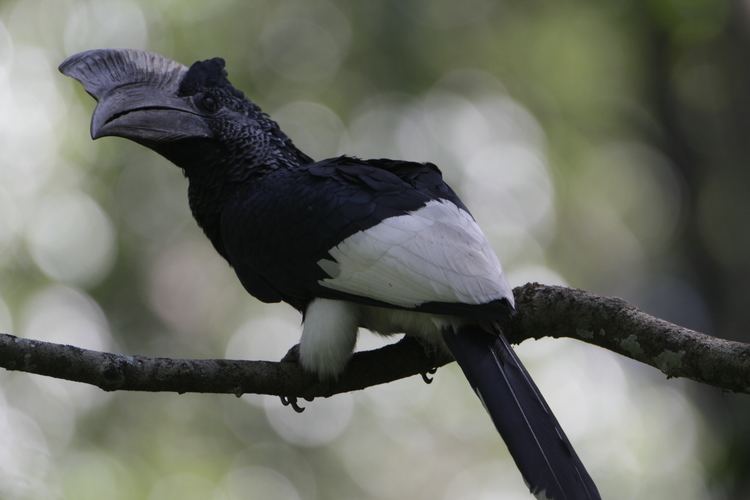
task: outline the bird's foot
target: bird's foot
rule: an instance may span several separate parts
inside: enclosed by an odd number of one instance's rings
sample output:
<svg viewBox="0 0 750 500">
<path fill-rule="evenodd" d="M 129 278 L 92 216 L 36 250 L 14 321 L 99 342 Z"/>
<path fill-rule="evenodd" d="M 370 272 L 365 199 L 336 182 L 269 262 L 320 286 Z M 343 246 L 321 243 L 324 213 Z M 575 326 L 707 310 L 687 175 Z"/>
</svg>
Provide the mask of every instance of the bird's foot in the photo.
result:
<svg viewBox="0 0 750 500">
<path fill-rule="evenodd" d="M 427 355 L 428 355 L 434 352 L 435 347 L 429 344 L 425 344 L 415 337 L 405 336 L 398 342 L 400 344 L 412 346 L 416 346 L 420 349 Z M 434 379 L 433 375 L 437 372 L 437 367 L 433 367 L 420 374 L 425 384 L 431 384 Z"/>
<path fill-rule="evenodd" d="M 296 413 L 302 413 L 305 408 L 298 403 L 299 398 L 295 396 L 280 396 L 281 403 L 285 406 L 290 406 Z M 281 360 L 282 363 L 291 363 L 300 364 L 299 344 L 297 344 L 289 350 Z M 302 397 L 306 401 L 311 402 L 315 399 L 311 397 Z"/>
<path fill-rule="evenodd" d="M 300 398 L 294 397 L 280 396 L 281 403 L 285 406 L 291 406 L 294 411 L 298 413 L 304 412 L 305 408 L 298 403 L 299 399 Z M 305 401 L 312 402 L 315 398 L 310 398 L 304 397 Z"/>
</svg>

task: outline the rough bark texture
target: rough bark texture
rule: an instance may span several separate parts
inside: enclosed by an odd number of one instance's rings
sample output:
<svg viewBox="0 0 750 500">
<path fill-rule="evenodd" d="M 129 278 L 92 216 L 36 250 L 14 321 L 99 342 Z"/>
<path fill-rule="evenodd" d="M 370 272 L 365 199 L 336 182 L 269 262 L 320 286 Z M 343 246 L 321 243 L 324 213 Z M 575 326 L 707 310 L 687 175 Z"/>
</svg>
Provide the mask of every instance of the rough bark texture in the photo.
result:
<svg viewBox="0 0 750 500">
<path fill-rule="evenodd" d="M 335 383 L 321 383 L 294 363 L 238 360 L 193 360 L 120 355 L 37 341 L 0 334 L 0 367 L 91 384 L 108 391 L 119 390 L 220 393 L 242 394 L 251 393 L 301 397 L 324 397 L 343 392 L 353 391 L 422 373 L 452 361 L 443 355 L 425 353 L 419 344 L 408 339 L 380 349 L 355 354 L 343 375 Z M 620 299 L 602 297 L 580 290 L 531 283 L 514 289 L 518 312 L 511 325 L 509 336 L 512 342 L 548 336 L 573 338 L 602 347 L 658 368 L 669 377 L 685 377 L 732 391 L 750 393 L 750 345 L 719 339 L 681 327 L 643 313 Z"/>
</svg>

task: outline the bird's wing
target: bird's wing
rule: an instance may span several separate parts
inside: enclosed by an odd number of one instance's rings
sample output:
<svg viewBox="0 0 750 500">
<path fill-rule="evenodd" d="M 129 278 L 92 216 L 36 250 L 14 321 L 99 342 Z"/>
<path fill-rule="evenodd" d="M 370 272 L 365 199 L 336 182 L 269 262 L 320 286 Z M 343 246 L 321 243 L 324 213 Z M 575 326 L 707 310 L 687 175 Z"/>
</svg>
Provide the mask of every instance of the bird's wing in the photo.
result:
<svg viewBox="0 0 750 500">
<path fill-rule="evenodd" d="M 512 294 L 504 278 L 498 260 L 484 235 L 461 201 L 443 181 L 435 165 L 383 160 L 363 161 L 344 157 L 317 163 L 305 169 L 272 173 L 225 214 L 226 228 L 243 227 L 242 234 L 228 230 L 224 231 L 224 241 L 231 261 L 249 292 L 270 283 L 278 292 L 278 296 L 296 306 L 319 296 L 387 305 L 398 308 L 443 311 L 445 306 L 488 304 L 505 299 L 512 304 Z"/>
</svg>

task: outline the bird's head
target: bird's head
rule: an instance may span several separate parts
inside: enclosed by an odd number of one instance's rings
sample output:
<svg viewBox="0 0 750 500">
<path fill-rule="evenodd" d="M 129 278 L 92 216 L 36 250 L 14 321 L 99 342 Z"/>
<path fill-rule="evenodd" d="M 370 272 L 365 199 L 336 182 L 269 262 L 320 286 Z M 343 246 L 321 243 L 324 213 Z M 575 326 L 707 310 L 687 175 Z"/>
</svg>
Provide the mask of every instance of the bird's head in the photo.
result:
<svg viewBox="0 0 750 500">
<path fill-rule="evenodd" d="M 127 49 L 96 49 L 70 56 L 58 67 L 62 73 L 79 81 L 98 102 L 91 121 L 91 135 L 93 139 L 108 136 L 118 136 L 132 140 L 161 154 L 188 172 L 192 169 L 203 168 L 221 158 L 231 157 L 234 162 L 270 166 L 279 161 L 298 161 L 305 158 L 271 119 L 228 82 L 223 59 L 217 58 L 196 62 L 189 67 L 154 53 Z"/>
</svg>

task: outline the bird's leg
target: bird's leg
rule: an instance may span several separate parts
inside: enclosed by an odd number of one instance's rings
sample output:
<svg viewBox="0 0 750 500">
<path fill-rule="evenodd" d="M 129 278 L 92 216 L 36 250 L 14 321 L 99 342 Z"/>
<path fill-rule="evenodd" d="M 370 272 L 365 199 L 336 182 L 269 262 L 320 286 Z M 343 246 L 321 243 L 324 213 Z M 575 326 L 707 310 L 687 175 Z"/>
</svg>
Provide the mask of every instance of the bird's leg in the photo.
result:
<svg viewBox="0 0 750 500">
<path fill-rule="evenodd" d="M 291 363 L 300 364 L 300 355 L 299 353 L 300 345 L 296 344 L 287 352 L 281 360 L 282 363 Z M 299 405 L 297 397 L 280 396 L 281 403 L 285 406 L 291 406 L 294 411 L 301 414 L 305 408 Z M 312 402 L 314 398 L 303 397 L 307 402 Z"/>
</svg>

